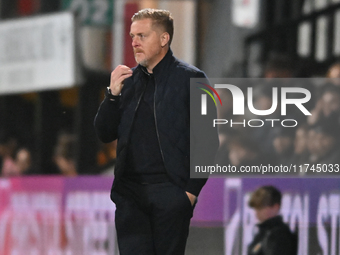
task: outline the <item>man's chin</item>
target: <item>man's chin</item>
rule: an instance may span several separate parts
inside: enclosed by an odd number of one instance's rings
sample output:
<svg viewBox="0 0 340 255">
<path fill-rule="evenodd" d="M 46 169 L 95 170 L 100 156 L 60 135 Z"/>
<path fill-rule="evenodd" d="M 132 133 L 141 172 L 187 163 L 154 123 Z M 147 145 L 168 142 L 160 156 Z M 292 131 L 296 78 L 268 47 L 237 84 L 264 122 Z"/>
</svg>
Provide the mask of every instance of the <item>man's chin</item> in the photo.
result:
<svg viewBox="0 0 340 255">
<path fill-rule="evenodd" d="M 136 62 L 140 65 L 146 67 L 147 65 L 147 61 L 145 60 L 139 60 L 136 58 L 135 57 Z"/>
</svg>

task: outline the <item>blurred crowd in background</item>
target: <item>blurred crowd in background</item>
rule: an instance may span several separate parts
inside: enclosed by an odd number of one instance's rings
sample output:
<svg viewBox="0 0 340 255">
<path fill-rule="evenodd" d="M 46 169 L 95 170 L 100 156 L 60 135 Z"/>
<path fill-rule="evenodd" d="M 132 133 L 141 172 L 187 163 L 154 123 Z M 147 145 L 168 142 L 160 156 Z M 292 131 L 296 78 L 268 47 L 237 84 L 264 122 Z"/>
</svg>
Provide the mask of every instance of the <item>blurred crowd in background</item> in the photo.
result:
<svg viewBox="0 0 340 255">
<path fill-rule="evenodd" d="M 0 20 L 15 20 L 27 16 L 72 11 L 77 22 L 79 37 L 75 44 L 84 80 L 67 88 L 36 91 L 31 93 L 1 94 L 0 99 L 0 177 L 25 175 L 50 174 L 73 176 L 80 174 L 113 174 L 116 154 L 115 143 L 103 144 L 96 139 L 92 124 L 95 113 L 103 97 L 104 90 L 108 84 L 112 67 L 117 60 L 131 67 L 135 64 L 129 35 L 130 17 L 139 9 L 148 7 L 169 9 L 175 16 L 175 37 L 171 47 L 176 56 L 201 68 L 210 77 L 231 78 L 264 77 L 269 83 L 254 85 L 254 108 L 261 110 L 269 109 L 272 104 L 272 88 L 281 86 L 269 80 L 276 78 L 304 78 L 307 84 L 298 84 L 311 92 L 312 98 L 305 106 L 313 115 L 306 116 L 293 107 L 288 109 L 287 119 L 292 118 L 298 121 L 296 128 L 271 127 L 271 122 L 266 122 L 262 128 L 243 127 L 239 124 L 232 127 L 225 125 L 219 127 L 220 149 L 216 158 L 217 163 L 225 165 L 255 165 L 269 163 L 275 165 L 286 164 L 338 164 L 340 156 L 339 125 L 340 109 L 340 47 L 340 4 L 336 1 L 319 0 L 243 1 L 219 0 L 214 1 L 200 0 L 171 1 L 155 0 L 132 0 L 120 1 L 64 0 L 0 0 Z M 243 121 L 232 115 L 232 99 L 230 94 L 220 91 L 224 107 L 218 109 L 218 118 L 239 121 Z M 19 44 L 14 39 L 8 41 L 13 59 L 20 65 L 25 61 L 26 51 L 17 49 Z M 258 119 L 263 117 L 251 115 L 248 111 L 241 119 Z M 274 113 L 266 118 L 279 119 L 279 108 Z M 307 78 L 323 78 L 322 82 L 308 82 Z M 51 38 L 47 32 L 45 40 L 48 46 Z M 112 45 L 119 46 L 117 52 Z"/>
<path fill-rule="evenodd" d="M 269 164 L 276 165 L 333 164 L 339 164 L 340 150 L 340 62 L 336 62 L 330 66 L 321 83 L 316 84 L 304 77 L 305 86 L 311 92 L 312 98 L 305 106 L 312 115 L 307 116 L 301 113 L 295 106 L 287 111 L 287 119 L 296 119 L 299 124 L 295 127 L 283 127 L 279 125 L 272 126 L 272 122 L 267 122 L 260 128 L 243 127 L 243 125 L 236 125 L 232 127 L 225 125 L 219 126 L 220 142 L 220 148 L 216 160 L 217 164 L 226 165 L 230 164 L 235 166 Z M 4 125 L 0 134 L 0 154 L 1 176 L 5 177 L 12 176 L 42 174 L 36 171 L 34 150 L 28 145 L 20 141 L 19 137 L 7 130 Z M 269 83 L 254 85 L 254 105 L 257 110 L 268 110 L 272 105 L 272 87 L 280 87 L 276 78 L 298 78 L 297 70 L 287 57 L 283 55 L 273 55 L 268 61 L 265 67 L 264 77 Z M 78 175 L 76 163 L 75 147 L 77 136 L 69 132 L 61 132 L 57 137 L 51 160 L 55 169 L 51 172 L 67 176 L 74 176 Z M 102 144 L 97 156 L 97 173 L 113 173 L 115 157 L 115 143 Z M 241 120 L 232 115 L 232 100 L 231 95 L 220 91 L 223 102 L 229 102 L 222 108 L 218 108 L 218 117 L 222 119 L 232 119 L 236 122 Z M 263 117 L 263 119 L 280 119 L 280 109 L 278 108 L 272 115 Z M 246 119 L 259 118 L 248 113 Z M 304 170 L 298 174 L 305 174 Z"/>
<path fill-rule="evenodd" d="M 35 150 L 28 144 L 23 143 L 16 135 L 3 130 L 0 134 L 0 163 L 1 177 L 12 177 L 24 175 L 36 175 L 45 174 L 37 170 L 36 164 L 36 157 Z M 66 176 L 70 177 L 78 175 L 75 149 L 77 142 L 77 135 L 67 132 L 61 132 L 58 136 L 53 151 L 53 155 L 51 159 L 53 169 L 48 170 L 53 174 Z M 107 144 L 101 144 L 101 148 L 97 155 L 97 167 L 92 174 L 96 173 L 107 174 L 113 174 L 114 165 L 116 156 L 115 142 Z"/>
<path fill-rule="evenodd" d="M 311 99 L 304 105 L 311 115 L 304 115 L 294 104 L 287 107 L 287 116 L 281 116 L 280 105 L 275 112 L 268 116 L 256 116 L 249 113 L 245 120 L 256 119 L 262 119 L 264 124 L 262 127 L 254 127 L 239 125 L 220 125 L 220 139 L 221 145 L 217 157 L 217 163 L 222 165 L 247 166 L 256 166 L 269 164 L 279 166 L 295 166 L 298 175 L 313 174 L 312 171 L 306 171 L 307 167 L 316 169 L 317 164 L 327 164 L 313 173 L 322 171 L 335 174 L 339 173 L 340 143 L 340 62 L 336 62 L 330 66 L 323 79 L 319 79 L 311 74 L 306 76 L 307 71 L 299 72 L 303 69 L 294 68 L 295 64 L 285 55 L 272 55 L 265 67 L 263 83 L 253 86 L 254 92 L 253 100 L 255 109 L 266 110 L 271 108 L 273 101 L 273 87 L 293 87 L 304 87 L 311 92 Z M 235 122 L 242 123 L 244 117 L 236 118 L 232 114 L 232 105 L 218 109 L 220 119 L 231 119 Z M 263 121 L 267 119 L 294 119 L 298 124 L 294 127 L 284 127 L 279 122 Z M 220 91 L 227 102 L 232 100 L 231 95 L 224 91 Z M 330 167 L 334 170 L 327 171 Z M 292 79 L 302 77 L 302 79 Z"/>
<path fill-rule="evenodd" d="M 15 134 L 12 134 L 7 131 L 3 131 L 0 135 L 0 154 L 1 174 L 4 177 L 26 175 L 30 175 L 39 174 L 35 165 L 35 157 L 34 150 L 28 145 L 22 143 Z M 50 160 L 54 162 L 56 172 L 66 176 L 76 176 L 77 174 L 75 161 L 74 148 L 76 140 L 76 136 L 68 133 L 61 133 L 57 139 L 57 143 L 54 148 L 54 154 L 52 159 Z"/>
</svg>

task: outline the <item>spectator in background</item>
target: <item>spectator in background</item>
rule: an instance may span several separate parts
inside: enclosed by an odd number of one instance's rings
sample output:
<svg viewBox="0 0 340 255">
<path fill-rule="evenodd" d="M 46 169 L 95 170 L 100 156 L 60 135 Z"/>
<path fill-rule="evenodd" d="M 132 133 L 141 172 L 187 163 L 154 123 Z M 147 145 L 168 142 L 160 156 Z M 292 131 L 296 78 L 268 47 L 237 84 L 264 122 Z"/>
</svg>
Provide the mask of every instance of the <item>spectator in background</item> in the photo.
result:
<svg viewBox="0 0 340 255">
<path fill-rule="evenodd" d="M 265 119 L 280 119 L 280 106 L 278 105 L 277 109 L 273 113 L 269 115 L 261 116 L 254 115 L 249 118 L 252 119 L 262 119 L 264 124 L 261 128 L 248 128 L 248 135 L 256 144 L 260 145 L 262 153 L 273 159 L 275 157 L 275 153 L 273 145 L 273 140 L 275 137 L 275 132 L 270 121 L 265 121 Z M 258 84 L 254 89 L 254 107 L 259 110 L 267 110 L 271 108 L 273 103 L 273 89 L 271 85 L 272 84 L 264 83 L 262 84 Z"/>
<path fill-rule="evenodd" d="M 273 141 L 273 145 L 276 155 L 276 160 L 278 165 L 290 165 L 292 162 L 292 160 L 294 152 L 294 137 L 295 129 L 291 127 L 281 127 L 279 128 L 275 128 L 275 137 Z"/>
<path fill-rule="evenodd" d="M 340 163 L 340 158 L 339 135 L 339 125 L 337 124 L 337 120 L 331 119 L 327 119 L 312 127 L 311 128 L 308 134 L 308 149 L 310 154 L 308 163 L 313 164 L 336 164 Z"/>
<path fill-rule="evenodd" d="M 241 166 L 246 166 L 259 165 L 264 162 L 259 149 L 257 145 L 252 141 L 248 138 L 246 138 L 242 136 L 237 136 L 233 138 L 232 138 L 229 144 L 229 159 L 231 164 L 238 167 Z"/>
<path fill-rule="evenodd" d="M 297 241 L 296 236 L 292 233 L 287 224 L 283 222 L 282 218 L 279 214 L 281 205 L 281 200 L 282 196 L 280 191 L 273 186 L 262 186 L 255 191 L 251 196 L 248 205 L 255 210 L 256 216 L 259 222 L 258 227 L 259 231 L 255 236 L 253 240 L 248 247 L 248 255 L 297 255 Z"/>
<path fill-rule="evenodd" d="M 219 133 L 219 139 L 220 145 L 216 154 L 215 161 L 217 164 L 222 165 L 227 165 L 231 164 L 229 157 L 229 147 L 230 139 L 232 139 L 234 133 L 232 129 L 229 129 L 232 131 L 228 133 L 221 131 Z"/>
<path fill-rule="evenodd" d="M 25 175 L 36 174 L 36 173 L 33 168 L 32 155 L 30 150 L 26 147 L 20 147 L 16 153 L 15 158 L 15 163 L 19 171 L 20 176 L 21 175 Z"/>
<path fill-rule="evenodd" d="M 329 78 L 333 79 L 334 78 L 340 78 L 340 62 L 336 62 L 330 66 L 327 72 L 326 77 Z M 335 85 L 340 85 L 340 83 L 336 82 L 338 83 L 335 83 Z M 339 81 L 339 79 L 334 79 L 334 81 Z"/>
<path fill-rule="evenodd" d="M 1 172 L 1 176 L 4 177 L 18 176 L 20 173 L 18 168 L 14 161 L 15 151 L 17 147 L 17 140 L 15 137 L 5 133 L 2 133 L 0 139 L 0 155 L 2 159 Z"/>
<path fill-rule="evenodd" d="M 75 150 L 76 138 L 74 135 L 70 134 L 61 134 L 58 138 L 54 153 L 54 161 L 61 173 L 65 176 L 70 176 L 68 177 L 76 176 L 77 174 L 75 155 Z"/>
<path fill-rule="evenodd" d="M 340 88 L 340 61 L 339 61 L 337 62 L 336 62 L 330 66 L 327 72 L 326 77 L 330 79 L 328 79 L 329 84 L 330 84 L 337 87 L 338 88 Z M 324 87 L 330 87 L 328 86 L 330 85 L 326 86 Z"/>
<path fill-rule="evenodd" d="M 298 127 L 295 134 L 294 147 L 294 149 L 293 164 L 298 165 L 302 165 L 306 163 L 308 159 L 309 155 L 308 148 L 308 137 L 309 125 L 305 124 Z"/>
<path fill-rule="evenodd" d="M 276 53 L 271 53 L 264 67 L 264 77 L 267 78 L 290 78 L 294 77 L 294 63 L 290 57 L 284 54 Z"/>
<path fill-rule="evenodd" d="M 308 117 L 308 123 L 311 125 L 315 125 L 315 124 L 320 122 L 325 121 L 328 119 L 333 118 L 339 119 L 340 115 L 340 87 L 337 87 L 333 85 L 329 85 L 325 84 L 324 86 L 325 86 L 322 93 L 320 98 L 319 98 L 315 107 L 311 112 L 311 114 L 313 114 Z"/>
</svg>

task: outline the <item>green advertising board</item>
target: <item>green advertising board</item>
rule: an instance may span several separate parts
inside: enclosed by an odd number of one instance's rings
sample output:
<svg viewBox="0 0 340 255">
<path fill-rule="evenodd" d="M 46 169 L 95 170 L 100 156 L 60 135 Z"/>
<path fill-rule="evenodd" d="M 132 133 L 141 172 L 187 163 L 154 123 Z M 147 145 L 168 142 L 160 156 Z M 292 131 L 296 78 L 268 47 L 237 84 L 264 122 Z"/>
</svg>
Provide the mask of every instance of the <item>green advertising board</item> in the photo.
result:
<svg viewBox="0 0 340 255">
<path fill-rule="evenodd" d="M 113 21 L 113 0 L 62 0 L 62 10 L 70 10 L 78 14 L 80 19 L 84 25 L 105 26 L 111 26 Z"/>
</svg>

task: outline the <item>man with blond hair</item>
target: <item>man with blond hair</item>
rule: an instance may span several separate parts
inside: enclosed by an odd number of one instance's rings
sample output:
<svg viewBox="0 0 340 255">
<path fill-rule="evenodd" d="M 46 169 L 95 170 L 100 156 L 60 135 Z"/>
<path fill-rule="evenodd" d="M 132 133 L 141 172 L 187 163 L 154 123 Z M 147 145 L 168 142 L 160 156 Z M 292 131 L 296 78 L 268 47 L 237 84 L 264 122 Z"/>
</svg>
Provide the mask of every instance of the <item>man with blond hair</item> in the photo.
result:
<svg viewBox="0 0 340 255">
<path fill-rule="evenodd" d="M 190 125 L 190 78 L 206 78 L 204 72 L 175 58 L 170 48 L 173 35 L 173 19 L 170 12 L 164 10 L 144 9 L 133 15 L 130 33 L 135 59 L 139 66 L 132 69 L 124 65 L 117 66 L 111 74 L 111 82 L 106 92 L 106 96 L 99 109 L 95 119 L 95 128 L 100 140 L 104 142 L 110 142 L 117 139 L 117 159 L 115 169 L 115 178 L 111 192 L 111 198 L 116 205 L 115 219 L 120 255 L 179 255 L 184 254 L 190 221 L 197 198 L 207 179 L 190 179 L 190 138 L 195 136 Z M 197 141 L 197 148 L 205 149 L 203 145 L 209 138 L 209 144 L 213 143 L 213 150 L 202 153 L 208 158 L 213 158 L 218 145 L 217 134 L 212 132 L 202 135 Z"/>
</svg>

